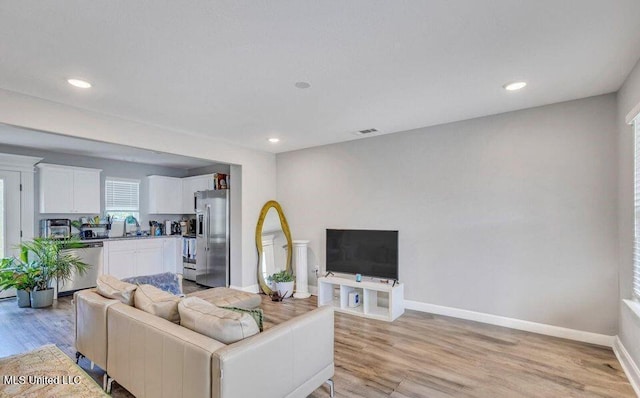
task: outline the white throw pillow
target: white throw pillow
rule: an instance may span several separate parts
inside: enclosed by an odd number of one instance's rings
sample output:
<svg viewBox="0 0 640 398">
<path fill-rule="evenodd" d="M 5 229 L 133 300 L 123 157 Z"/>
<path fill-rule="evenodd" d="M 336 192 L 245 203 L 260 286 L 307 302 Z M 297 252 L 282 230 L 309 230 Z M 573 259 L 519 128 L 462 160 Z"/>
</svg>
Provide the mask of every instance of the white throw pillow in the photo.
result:
<svg viewBox="0 0 640 398">
<path fill-rule="evenodd" d="M 259 333 L 259 329 L 257 323 L 249 314 L 236 312 L 218 307 L 197 297 L 187 297 L 181 301 L 178 307 L 180 315 L 180 324 L 189 329 L 205 335 L 225 344 L 230 344 Z"/>
<path fill-rule="evenodd" d="M 134 302 L 134 293 L 137 288 L 137 285 L 121 281 L 118 279 L 110 275 L 100 275 L 97 279 L 96 283 L 97 287 L 97 292 L 104 297 L 118 300 L 127 305 L 133 306 Z"/>
<path fill-rule="evenodd" d="M 135 307 L 141 310 L 168 320 L 175 323 L 180 323 L 180 318 L 178 310 L 178 303 L 180 302 L 181 298 L 170 293 L 162 290 L 151 285 L 143 284 L 138 286 L 134 296 Z"/>
</svg>

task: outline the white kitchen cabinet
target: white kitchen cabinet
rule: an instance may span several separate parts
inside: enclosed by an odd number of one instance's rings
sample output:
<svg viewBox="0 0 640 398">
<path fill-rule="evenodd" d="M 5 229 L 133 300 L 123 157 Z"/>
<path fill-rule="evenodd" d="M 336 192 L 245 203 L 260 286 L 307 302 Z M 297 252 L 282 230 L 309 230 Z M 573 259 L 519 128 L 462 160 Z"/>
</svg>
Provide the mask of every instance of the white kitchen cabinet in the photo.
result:
<svg viewBox="0 0 640 398">
<path fill-rule="evenodd" d="M 194 193 L 198 191 L 210 190 L 213 189 L 213 174 L 208 174 L 206 175 L 187 177 L 182 179 L 183 184 L 182 191 L 183 214 L 195 214 Z"/>
<path fill-rule="evenodd" d="M 103 261 L 105 272 L 119 279 L 135 276 L 136 254 L 136 242 L 132 240 L 120 240 L 116 241 L 105 241 L 103 245 Z"/>
<path fill-rule="evenodd" d="M 163 242 L 159 239 L 149 239 L 147 240 L 142 240 L 138 242 L 139 244 L 136 251 L 136 260 L 135 271 L 137 275 L 151 275 L 164 272 L 163 253 Z"/>
<path fill-rule="evenodd" d="M 100 176 L 100 172 L 75 169 L 74 172 L 74 178 L 73 201 L 76 213 L 91 214 L 101 214 L 100 201 L 101 197 Z"/>
<path fill-rule="evenodd" d="M 106 273 L 111 275 L 119 279 L 127 278 L 135 276 L 135 265 L 136 261 L 135 254 L 135 250 L 126 250 L 122 251 L 109 251 L 108 256 L 109 264 L 105 267 Z"/>
<path fill-rule="evenodd" d="M 73 213 L 88 214 L 101 214 L 100 197 L 101 188 L 100 183 L 100 176 L 101 170 L 48 164 L 39 164 L 40 200 L 40 213 L 52 213 L 69 214 Z"/>
<path fill-rule="evenodd" d="M 148 186 L 148 209 L 150 214 L 183 214 L 182 182 L 181 178 L 158 176 L 147 176 Z"/>
<path fill-rule="evenodd" d="M 104 265 L 105 272 L 119 279 L 137 276 L 158 274 L 164 272 L 171 272 L 176 273 L 177 267 L 177 260 L 181 255 L 179 248 L 180 239 L 175 237 L 168 237 L 164 238 L 135 238 L 110 241 L 104 241 Z"/>
<path fill-rule="evenodd" d="M 164 272 L 178 273 L 183 274 L 182 265 L 182 250 L 181 252 L 182 238 L 168 238 L 163 240 L 163 262 Z"/>
</svg>

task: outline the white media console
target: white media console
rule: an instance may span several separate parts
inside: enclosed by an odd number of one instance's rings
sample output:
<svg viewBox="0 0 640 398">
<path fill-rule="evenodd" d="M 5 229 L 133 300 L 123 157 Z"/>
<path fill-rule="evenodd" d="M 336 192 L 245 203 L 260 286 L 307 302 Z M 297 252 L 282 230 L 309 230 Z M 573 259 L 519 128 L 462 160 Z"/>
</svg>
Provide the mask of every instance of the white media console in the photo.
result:
<svg viewBox="0 0 640 398">
<path fill-rule="evenodd" d="M 356 282 L 355 280 L 338 277 L 322 277 L 318 279 L 318 306 L 332 305 L 336 311 L 386 321 L 393 321 L 404 313 L 404 285 L 401 283 L 396 283 L 395 285 L 371 281 Z M 356 292 L 360 295 L 361 301 L 361 305 L 356 307 L 349 307 L 349 293 Z"/>
</svg>

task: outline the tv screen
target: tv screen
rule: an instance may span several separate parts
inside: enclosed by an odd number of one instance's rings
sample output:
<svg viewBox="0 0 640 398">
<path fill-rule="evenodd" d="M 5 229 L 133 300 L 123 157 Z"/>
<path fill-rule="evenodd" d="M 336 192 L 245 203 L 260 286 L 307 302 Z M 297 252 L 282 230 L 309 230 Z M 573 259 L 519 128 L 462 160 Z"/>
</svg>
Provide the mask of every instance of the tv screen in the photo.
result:
<svg viewBox="0 0 640 398">
<path fill-rule="evenodd" d="M 326 270 L 333 272 L 357 274 L 374 277 L 394 279 L 398 279 L 398 231 L 366 230 L 348 230 L 326 229 Z"/>
</svg>

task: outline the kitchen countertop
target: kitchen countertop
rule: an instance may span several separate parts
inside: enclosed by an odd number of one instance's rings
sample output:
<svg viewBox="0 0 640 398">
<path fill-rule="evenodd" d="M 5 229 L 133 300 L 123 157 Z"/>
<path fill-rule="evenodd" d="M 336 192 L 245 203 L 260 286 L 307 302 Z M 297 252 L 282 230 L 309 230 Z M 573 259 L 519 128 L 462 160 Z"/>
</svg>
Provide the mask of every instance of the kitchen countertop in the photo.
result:
<svg viewBox="0 0 640 398">
<path fill-rule="evenodd" d="M 131 236 L 113 237 L 109 238 L 87 239 L 80 240 L 83 242 L 88 242 L 86 243 L 95 242 L 118 241 L 123 240 L 146 239 L 172 238 L 182 238 L 182 235 L 161 235 L 159 236 Z"/>
</svg>

